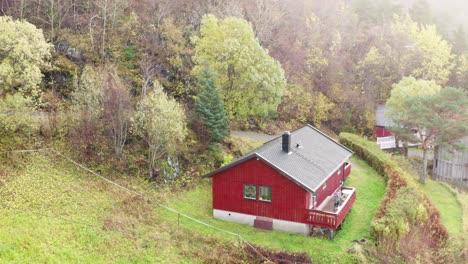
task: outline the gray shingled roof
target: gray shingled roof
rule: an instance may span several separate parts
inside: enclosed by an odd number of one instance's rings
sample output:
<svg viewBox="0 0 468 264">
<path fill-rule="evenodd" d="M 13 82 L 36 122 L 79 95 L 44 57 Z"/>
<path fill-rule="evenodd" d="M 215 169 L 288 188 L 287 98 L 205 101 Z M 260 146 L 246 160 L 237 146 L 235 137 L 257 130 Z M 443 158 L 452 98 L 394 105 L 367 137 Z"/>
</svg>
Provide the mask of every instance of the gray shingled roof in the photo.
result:
<svg viewBox="0 0 468 264">
<path fill-rule="evenodd" d="M 278 171 L 309 191 L 315 192 L 327 178 L 328 178 L 338 169 L 340 165 L 351 157 L 353 152 L 324 134 L 312 126 L 309 125 L 291 132 L 291 147 L 292 151 L 289 154 L 283 151 L 281 146 L 282 140 L 281 136 L 267 142 L 259 148 L 228 165 L 212 172 L 203 177 L 209 177 L 213 176 L 220 172 L 237 165 L 249 159 L 256 157 L 264 161 Z"/>
<path fill-rule="evenodd" d="M 376 126 L 387 127 L 391 127 L 393 124 L 393 122 L 386 117 L 386 106 L 384 105 L 378 105 L 376 111 L 375 120 L 375 124 Z"/>
</svg>

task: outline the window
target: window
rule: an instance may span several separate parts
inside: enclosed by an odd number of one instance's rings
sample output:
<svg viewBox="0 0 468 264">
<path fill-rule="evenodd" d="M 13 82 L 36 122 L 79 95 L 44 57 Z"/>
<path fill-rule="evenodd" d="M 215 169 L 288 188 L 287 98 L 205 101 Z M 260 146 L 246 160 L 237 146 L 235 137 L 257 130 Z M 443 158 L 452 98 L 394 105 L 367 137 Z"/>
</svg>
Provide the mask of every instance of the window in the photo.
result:
<svg viewBox="0 0 468 264">
<path fill-rule="evenodd" d="M 260 201 L 264 201 L 271 202 L 272 196 L 272 188 L 270 187 L 264 186 L 260 186 L 259 189 L 259 199 Z"/>
<path fill-rule="evenodd" d="M 324 191 L 327 187 L 327 183 L 326 181 L 323 185 L 323 189 Z"/>
<path fill-rule="evenodd" d="M 245 199 L 249 199 L 256 200 L 256 186 L 254 185 L 248 184 L 244 184 L 244 197 Z"/>
</svg>

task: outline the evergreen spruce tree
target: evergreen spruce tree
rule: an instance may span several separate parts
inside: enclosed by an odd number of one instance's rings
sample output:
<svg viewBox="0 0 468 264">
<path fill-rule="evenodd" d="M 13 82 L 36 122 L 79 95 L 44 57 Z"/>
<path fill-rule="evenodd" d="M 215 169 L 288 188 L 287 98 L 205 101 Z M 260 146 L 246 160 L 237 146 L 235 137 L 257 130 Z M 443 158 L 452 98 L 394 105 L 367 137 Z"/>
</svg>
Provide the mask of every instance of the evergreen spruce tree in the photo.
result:
<svg viewBox="0 0 468 264">
<path fill-rule="evenodd" d="M 198 79 L 199 94 L 195 98 L 195 109 L 205 126 L 209 131 L 211 141 L 216 143 L 222 142 L 229 132 L 228 118 L 224 108 L 224 103 L 216 86 L 215 78 L 211 71 L 206 67 L 202 72 Z"/>
</svg>

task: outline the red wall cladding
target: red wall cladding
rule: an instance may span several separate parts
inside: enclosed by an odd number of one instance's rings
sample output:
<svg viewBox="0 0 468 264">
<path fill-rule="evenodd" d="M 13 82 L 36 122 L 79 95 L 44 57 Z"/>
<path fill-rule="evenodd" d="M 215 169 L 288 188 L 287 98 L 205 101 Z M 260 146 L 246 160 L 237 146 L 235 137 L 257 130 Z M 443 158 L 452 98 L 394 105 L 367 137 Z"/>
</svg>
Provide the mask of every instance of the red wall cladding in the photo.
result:
<svg viewBox="0 0 468 264">
<path fill-rule="evenodd" d="M 374 137 L 383 137 L 392 136 L 393 134 L 388 130 L 384 127 L 374 127 Z"/>
<path fill-rule="evenodd" d="M 321 185 L 319 189 L 317 191 L 317 202 L 316 206 L 319 206 L 326 198 L 334 193 L 340 185 L 340 181 L 344 181 L 344 168 L 345 164 L 343 164 L 326 182 L 326 186 L 327 186 L 324 190 L 324 187 L 325 183 Z"/>
<path fill-rule="evenodd" d="M 290 221 L 303 222 L 307 205 L 307 191 L 293 182 L 287 177 L 282 175 L 278 172 L 262 161 L 253 158 L 238 165 L 217 174 L 213 176 L 213 208 L 228 211 Z M 259 190 L 258 186 L 268 186 L 272 188 L 272 202 L 258 201 Z M 244 199 L 244 184 L 252 184 L 257 186 L 257 200 Z"/>
</svg>

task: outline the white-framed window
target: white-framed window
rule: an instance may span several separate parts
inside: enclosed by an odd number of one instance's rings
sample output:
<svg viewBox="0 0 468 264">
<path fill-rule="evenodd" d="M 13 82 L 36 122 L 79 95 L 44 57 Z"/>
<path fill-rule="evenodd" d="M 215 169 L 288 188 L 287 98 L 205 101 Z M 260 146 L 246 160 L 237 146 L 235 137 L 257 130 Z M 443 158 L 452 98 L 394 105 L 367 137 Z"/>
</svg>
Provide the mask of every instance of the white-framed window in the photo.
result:
<svg viewBox="0 0 468 264">
<path fill-rule="evenodd" d="M 325 190 L 327 187 L 327 182 L 324 182 L 322 189 Z"/>
<path fill-rule="evenodd" d="M 268 186 L 259 186 L 259 200 L 262 201 L 271 202 L 272 200 L 272 188 Z"/>
<path fill-rule="evenodd" d="M 244 198 L 247 199 L 256 200 L 256 186 L 251 184 L 244 184 Z"/>
</svg>

